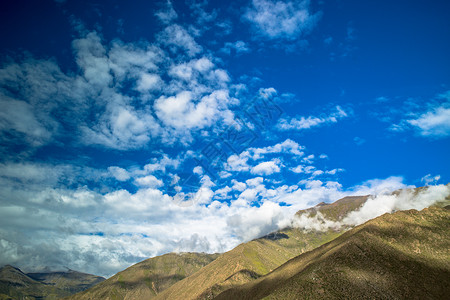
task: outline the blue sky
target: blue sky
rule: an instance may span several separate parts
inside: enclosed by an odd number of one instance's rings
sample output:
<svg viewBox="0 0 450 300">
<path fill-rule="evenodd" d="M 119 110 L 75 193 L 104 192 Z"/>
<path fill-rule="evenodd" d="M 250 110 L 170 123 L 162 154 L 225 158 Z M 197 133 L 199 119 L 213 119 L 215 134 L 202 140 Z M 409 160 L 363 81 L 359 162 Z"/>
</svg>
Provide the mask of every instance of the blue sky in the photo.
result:
<svg viewBox="0 0 450 300">
<path fill-rule="evenodd" d="M 223 2 L 219 1 L 47 1 L 17 1 L 1 4 L 0 83 L 0 264 L 11 264 L 30 269 L 64 266 L 101 275 L 110 275 L 145 258 L 173 251 L 220 252 L 287 225 L 295 211 L 325 201 L 334 201 L 346 195 L 377 193 L 406 187 L 448 183 L 450 177 L 448 151 L 450 144 L 450 4 L 446 1 L 274 1 L 264 0 Z"/>
</svg>

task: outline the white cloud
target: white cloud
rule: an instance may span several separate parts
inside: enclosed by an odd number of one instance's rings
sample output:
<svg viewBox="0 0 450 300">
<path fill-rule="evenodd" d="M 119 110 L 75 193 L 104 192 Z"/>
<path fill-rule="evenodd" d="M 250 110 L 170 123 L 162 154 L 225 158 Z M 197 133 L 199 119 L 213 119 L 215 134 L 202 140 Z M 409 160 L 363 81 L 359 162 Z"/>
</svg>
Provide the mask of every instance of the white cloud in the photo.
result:
<svg viewBox="0 0 450 300">
<path fill-rule="evenodd" d="M 322 201 L 330 202 L 347 195 L 385 191 L 389 188 L 404 187 L 400 179 L 373 180 L 344 192 L 339 184 L 331 182 L 305 181 L 302 189 L 298 186 L 280 186 L 274 189 L 266 188 L 263 177 L 255 177 L 242 182 L 233 179 L 231 187 L 216 187 L 207 176 L 202 176 L 200 189 L 187 197 L 193 200 L 185 206 L 174 198 L 155 188 L 161 184 L 153 173 L 178 164 L 178 160 L 173 160 L 164 155 L 143 168 L 127 170 L 111 166 L 108 171 L 122 181 L 129 177 L 144 185 L 134 193 L 124 190 L 111 191 L 100 194 L 85 187 L 71 191 L 57 186 L 60 177 L 77 177 L 76 173 L 89 177 L 89 171 L 62 168 L 43 181 L 40 177 L 51 169 L 57 170 L 54 166 L 28 166 L 14 165 L 2 167 L 0 174 L 0 197 L 10 202 L 4 203 L 0 212 L 0 263 L 11 263 L 31 269 L 41 266 L 59 267 L 65 266 L 82 271 L 105 275 L 110 275 L 146 258 L 176 250 L 183 251 L 223 252 L 234 247 L 239 243 L 267 234 L 286 225 L 296 211 L 316 204 Z M 218 202 L 235 190 L 239 192 L 238 198 L 228 202 Z M 24 182 L 23 189 L 11 189 L 11 182 Z M 253 201 L 260 201 L 260 207 L 251 206 Z M 279 206 L 280 201 L 291 206 Z M 420 203 L 429 203 L 427 198 Z"/>
<path fill-rule="evenodd" d="M 250 187 L 253 187 L 261 185 L 261 184 L 264 180 L 264 178 L 262 177 L 256 177 L 254 178 L 253 178 L 246 180 L 246 184 Z"/>
<path fill-rule="evenodd" d="M 302 165 L 297 165 L 299 166 L 290 169 L 292 172 L 297 173 L 302 173 L 306 170 L 304 170 L 304 166 Z"/>
<path fill-rule="evenodd" d="M 112 82 L 113 78 L 110 72 L 110 67 L 108 59 L 106 56 L 106 50 L 102 43 L 100 38 L 97 33 L 91 32 L 86 35 L 86 37 L 74 40 L 72 44 L 76 52 L 76 62 L 83 72 L 84 78 L 91 84 L 97 87 L 108 87 Z"/>
<path fill-rule="evenodd" d="M 276 39 L 280 38 L 287 39 L 295 39 L 311 30 L 315 25 L 320 14 L 311 14 L 309 7 L 309 1 L 280 1 L 258 0 L 253 0 L 252 5 L 243 17 L 250 22 L 258 35 L 271 39 Z"/>
<path fill-rule="evenodd" d="M 262 158 L 265 154 L 280 153 L 287 154 L 291 154 L 295 156 L 300 156 L 304 155 L 303 151 L 301 151 L 305 148 L 294 141 L 290 139 L 286 139 L 285 141 L 277 144 L 273 146 L 270 146 L 262 148 L 252 148 L 248 149 L 248 151 L 253 153 L 253 159 L 256 160 Z"/>
<path fill-rule="evenodd" d="M 250 52 L 250 49 L 247 43 L 245 43 L 245 42 L 240 40 L 233 43 L 229 42 L 226 42 L 223 48 L 220 49 L 220 52 L 230 55 L 231 54 L 231 50 L 233 50 L 238 54 L 246 53 Z"/>
<path fill-rule="evenodd" d="M 230 156 L 227 160 L 227 165 L 225 166 L 227 170 L 231 171 L 235 171 L 239 172 L 246 171 L 250 170 L 250 166 L 248 164 L 248 152 L 244 151 L 239 156 L 234 154 Z"/>
<path fill-rule="evenodd" d="M 130 175 L 127 170 L 124 169 L 116 166 L 110 166 L 112 167 L 108 167 L 108 171 L 116 180 L 121 181 L 127 181 L 129 178 L 130 180 Z"/>
<path fill-rule="evenodd" d="M 427 175 L 421 178 L 421 182 L 424 182 L 425 185 L 430 185 L 435 184 L 439 181 L 441 177 L 440 175 L 432 176 L 431 174 L 427 174 Z"/>
<path fill-rule="evenodd" d="M 292 222 L 292 226 L 306 230 L 313 230 L 322 231 L 330 229 L 337 230 L 346 227 L 359 225 L 386 213 L 392 213 L 399 210 L 407 210 L 412 209 L 421 210 L 443 200 L 450 195 L 450 186 L 440 185 L 438 186 L 432 186 L 424 190 L 419 190 L 417 193 L 412 190 L 401 190 L 399 193 L 391 194 L 392 191 L 379 194 L 372 194 L 364 204 L 357 210 L 351 212 L 337 221 L 333 221 L 326 218 L 319 212 L 313 217 L 307 212 L 293 218 Z"/>
<path fill-rule="evenodd" d="M 177 18 L 178 16 L 176 12 L 173 7 L 172 2 L 169 0 L 167 0 L 164 7 L 155 13 L 155 17 L 156 16 L 159 18 L 162 23 L 167 25 L 169 24 Z"/>
<path fill-rule="evenodd" d="M 31 105 L 25 102 L 7 98 L 3 96 L 0 100 L 0 105 L 2 108 L 0 112 L 0 131 L 7 132 L 13 130 L 25 135 L 27 140 L 34 145 L 39 145 L 48 142 L 52 136 L 52 132 L 47 129 L 37 118 L 35 114 L 34 109 Z"/>
<path fill-rule="evenodd" d="M 418 131 L 420 135 L 428 137 L 437 137 L 437 138 L 450 136 L 450 108 L 445 107 L 441 106 L 436 108 L 421 115 L 417 118 L 408 120 L 406 122 L 413 127 Z"/>
<path fill-rule="evenodd" d="M 204 31 L 205 31 L 211 28 L 206 24 L 208 23 L 212 23 L 210 22 L 216 21 L 217 17 L 218 14 L 216 9 L 212 9 L 211 11 L 206 11 L 208 5 L 208 1 L 198 1 L 194 0 L 192 1 L 188 1 L 187 5 L 188 4 L 191 11 L 194 19 L 198 28 L 196 28 L 200 33 L 198 34 L 200 34 Z"/>
<path fill-rule="evenodd" d="M 450 90 L 436 96 L 427 102 L 420 101 L 417 99 L 409 99 L 403 102 L 401 108 L 390 108 L 386 113 L 377 113 L 373 114 L 381 121 L 390 123 L 388 130 L 395 132 L 405 132 L 409 130 L 413 130 L 420 136 L 436 139 L 450 137 Z M 393 120 L 400 115 L 400 120 L 396 122 Z"/>
<path fill-rule="evenodd" d="M 53 141 L 53 137 L 62 130 L 69 130 L 75 144 L 93 145 L 122 150 L 144 148 L 152 141 L 162 138 L 165 142 L 188 141 L 191 132 L 209 126 L 220 120 L 230 123 L 234 116 L 229 107 L 238 103 L 237 99 L 230 97 L 228 86 L 230 79 L 226 71 L 216 67 L 210 58 L 204 57 L 191 59 L 176 51 L 174 57 L 169 57 L 165 51 L 157 46 L 145 43 L 135 44 L 115 40 L 107 45 L 97 32 L 89 32 L 74 40 L 72 44 L 79 72 L 65 75 L 54 61 L 46 61 L 29 59 L 21 64 L 11 63 L 0 71 L 0 100 L 5 108 L 0 115 L 0 131 L 13 131 L 18 140 L 29 144 L 35 147 Z M 183 43 L 180 47 L 192 54 L 199 50 L 191 36 L 182 27 L 170 26 L 162 34 L 168 35 L 163 40 L 169 46 L 176 42 Z M 21 96 L 16 99 L 9 97 L 4 85 L 10 89 L 14 87 Z M 126 85 L 130 85 L 141 94 L 128 93 L 122 88 Z M 164 102 L 176 102 L 177 106 L 172 110 Z M 57 112 L 58 122 L 52 118 L 53 112 Z M 156 114 L 161 120 L 153 118 Z M 185 95 L 191 98 L 186 101 Z M 178 139 L 179 135 L 186 138 Z"/>
<path fill-rule="evenodd" d="M 315 157 L 314 154 L 311 154 L 307 156 L 303 158 L 302 157 L 302 162 L 304 162 L 310 164 L 312 163 Z"/>
<path fill-rule="evenodd" d="M 280 166 L 278 166 L 282 163 L 277 159 L 275 159 L 271 161 L 262 162 L 252 168 L 251 171 L 252 174 L 267 175 L 271 175 L 271 174 L 280 172 Z"/>
<path fill-rule="evenodd" d="M 336 111 L 327 116 L 323 117 L 318 117 L 312 116 L 296 118 L 286 119 L 284 118 L 280 119 L 277 125 L 278 129 L 283 131 L 288 130 L 303 130 L 308 129 L 319 126 L 329 123 L 335 123 L 339 120 L 348 116 L 348 113 L 343 110 L 340 106 L 336 106 Z"/>
<path fill-rule="evenodd" d="M 168 97 L 160 97 L 155 103 L 155 108 L 157 116 L 165 125 L 180 129 L 185 128 L 203 128 L 211 125 L 217 120 L 225 118 L 232 118 L 231 111 L 227 111 L 227 103 L 231 102 L 227 90 L 218 90 L 197 100 L 192 93 L 188 91 L 180 92 L 176 96 Z"/>
<path fill-rule="evenodd" d="M 163 186 L 163 182 L 159 179 L 152 175 L 148 175 L 144 177 L 140 177 L 135 179 L 136 183 L 140 186 L 146 187 L 157 188 Z"/>
<path fill-rule="evenodd" d="M 405 210 L 412 209 L 421 210 L 435 203 L 443 200 L 450 195 L 450 186 L 440 185 L 438 186 L 431 186 L 424 190 L 420 191 L 416 194 L 411 190 L 403 190 L 397 195 L 382 194 L 369 198 L 359 210 L 350 213 L 343 219 L 342 223 L 349 225 L 358 225 L 386 213 L 391 213 L 398 210 Z"/>
<path fill-rule="evenodd" d="M 179 25 L 173 24 L 164 29 L 164 31 L 160 33 L 160 35 L 158 39 L 161 44 L 167 46 L 171 52 L 176 53 L 180 53 L 188 55 L 190 58 L 200 53 L 203 49 L 185 29 Z"/>
<path fill-rule="evenodd" d="M 136 88 L 139 92 L 143 93 L 157 89 L 158 89 L 162 86 L 162 82 L 160 76 L 156 74 L 153 74 L 145 73 L 143 74 L 142 74 L 137 84 Z"/>
<path fill-rule="evenodd" d="M 230 188 L 232 188 L 232 190 L 241 191 L 241 192 L 245 190 L 247 186 L 245 183 L 237 181 L 238 180 L 232 179 L 231 182 L 234 185 Z"/>
<path fill-rule="evenodd" d="M 368 180 L 364 182 L 360 185 L 356 185 L 353 189 L 361 195 L 378 194 L 384 194 L 389 193 L 395 190 L 407 188 L 412 188 L 415 186 L 408 186 L 403 183 L 403 177 L 397 176 L 392 176 L 385 179 L 374 179 Z"/>
<path fill-rule="evenodd" d="M 227 224 L 234 234 L 242 237 L 243 241 L 248 241 L 252 239 L 256 236 L 262 236 L 278 229 L 280 224 L 285 218 L 281 207 L 274 203 L 270 202 L 266 202 L 259 208 L 254 207 L 250 208 L 239 214 L 230 215 L 227 219 Z"/>
</svg>

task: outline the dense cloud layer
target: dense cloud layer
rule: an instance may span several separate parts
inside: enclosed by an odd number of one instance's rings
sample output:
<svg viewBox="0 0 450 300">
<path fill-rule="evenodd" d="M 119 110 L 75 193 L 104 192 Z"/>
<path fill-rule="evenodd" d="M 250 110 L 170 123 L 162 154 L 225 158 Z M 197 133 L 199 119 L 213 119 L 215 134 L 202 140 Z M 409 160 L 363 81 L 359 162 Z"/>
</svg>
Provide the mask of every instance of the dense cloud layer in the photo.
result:
<svg viewBox="0 0 450 300">
<path fill-rule="evenodd" d="M 397 193 L 389 193 L 385 192 L 370 196 L 366 202 L 358 209 L 351 212 L 337 221 L 328 219 L 319 212 L 312 217 L 310 213 L 306 213 L 295 217 L 292 223 L 294 227 L 309 230 L 325 231 L 331 229 L 336 230 L 362 224 L 372 219 L 387 213 L 392 213 L 396 211 L 414 209 L 421 210 L 437 203 L 445 201 L 450 195 L 450 185 L 429 186 L 429 187 L 417 191 L 413 189 L 407 189 L 401 190 Z"/>
</svg>

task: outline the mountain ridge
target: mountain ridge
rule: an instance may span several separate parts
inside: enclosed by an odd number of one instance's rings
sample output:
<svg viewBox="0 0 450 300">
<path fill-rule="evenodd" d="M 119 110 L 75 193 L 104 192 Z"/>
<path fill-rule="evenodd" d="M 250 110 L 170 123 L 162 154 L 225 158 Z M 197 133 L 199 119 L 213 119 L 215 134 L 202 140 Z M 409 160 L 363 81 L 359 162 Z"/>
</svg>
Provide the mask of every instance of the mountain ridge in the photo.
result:
<svg viewBox="0 0 450 300">
<path fill-rule="evenodd" d="M 111 300 L 120 299 L 150 299 L 156 296 L 160 292 L 183 278 L 187 277 L 216 259 L 219 254 L 194 253 L 170 253 L 148 259 L 134 265 L 116 274 L 110 278 L 86 291 L 70 296 L 64 299 L 78 299 L 82 300 L 89 299 L 107 299 Z"/>
<path fill-rule="evenodd" d="M 71 270 L 67 272 L 52 272 L 30 273 L 24 273 L 18 268 L 9 265 L 5 265 L 0 270 L 0 299 L 25 299 L 58 299 L 81 291 L 89 288 L 96 284 L 106 279 L 98 276 Z"/>
<path fill-rule="evenodd" d="M 439 207 L 426 208 L 421 211 L 414 210 L 402 211 L 383 215 L 351 229 L 334 240 L 304 254 L 297 256 L 265 276 L 243 285 L 226 290 L 213 299 L 297 299 L 299 294 L 306 299 L 352 299 L 365 298 L 394 299 L 398 298 L 421 299 L 442 299 L 450 294 L 450 254 L 448 250 L 450 245 L 446 238 L 450 230 L 450 214 L 449 205 L 445 208 Z"/>
</svg>

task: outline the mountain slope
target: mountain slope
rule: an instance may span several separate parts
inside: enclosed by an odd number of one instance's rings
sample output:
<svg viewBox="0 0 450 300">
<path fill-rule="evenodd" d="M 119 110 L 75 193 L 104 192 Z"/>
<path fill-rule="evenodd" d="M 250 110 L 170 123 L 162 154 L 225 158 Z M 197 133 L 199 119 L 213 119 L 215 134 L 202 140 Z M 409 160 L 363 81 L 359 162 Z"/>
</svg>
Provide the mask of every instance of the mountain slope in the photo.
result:
<svg viewBox="0 0 450 300">
<path fill-rule="evenodd" d="M 345 217 L 349 212 L 354 211 L 361 207 L 365 203 L 369 197 L 369 195 L 364 196 L 348 196 L 329 204 L 322 202 L 311 208 L 301 210 L 296 213 L 296 217 L 306 213 L 313 217 L 319 212 L 327 219 L 333 221 L 338 221 Z"/>
<path fill-rule="evenodd" d="M 111 300 L 120 299 L 148 299 L 152 298 L 159 293 L 183 278 L 187 277 L 211 262 L 218 257 L 218 254 L 192 253 L 184 253 L 178 254 L 174 253 L 170 253 L 164 255 L 148 259 L 132 266 L 88 290 L 67 298 L 68 299 L 107 299 Z"/>
<path fill-rule="evenodd" d="M 159 295 L 156 299 L 209 299 L 230 288 L 251 281 L 268 273 L 290 259 L 302 253 L 313 249 L 339 236 L 342 232 L 333 230 L 323 231 L 312 231 L 306 232 L 301 229 L 287 228 L 261 238 L 240 245 L 222 255 L 210 264 L 191 276 L 175 284 Z M 332 220 L 338 220 L 349 212 L 358 208 L 367 200 L 367 196 L 360 197 L 347 197 L 330 204 L 321 204 L 313 208 L 298 212 L 298 214 L 306 213 L 310 214 L 320 212 Z"/>
<path fill-rule="evenodd" d="M 414 210 L 397 212 L 393 214 L 386 214 L 348 231 L 334 240 L 314 250 L 294 258 L 267 275 L 247 284 L 227 290 L 214 299 L 296 299 L 300 296 L 305 299 L 445 299 L 450 293 L 450 243 L 448 239 L 450 232 L 450 211 L 448 205 L 446 208 L 432 207 L 419 212 Z"/>
<path fill-rule="evenodd" d="M 60 290 L 65 292 L 60 294 L 69 295 L 74 294 L 85 290 L 101 282 L 105 281 L 105 278 L 98 276 L 79 272 L 70 270 L 66 272 L 56 272 L 34 273 L 27 273 L 27 276 L 37 281 L 45 284 L 48 286 L 52 286 Z"/>
<path fill-rule="evenodd" d="M 30 273 L 26 274 L 17 268 L 7 265 L 0 269 L 0 299 L 57 299 L 86 289 L 106 279 L 102 277 L 73 271 L 63 272 L 35 273 Z"/>
</svg>

